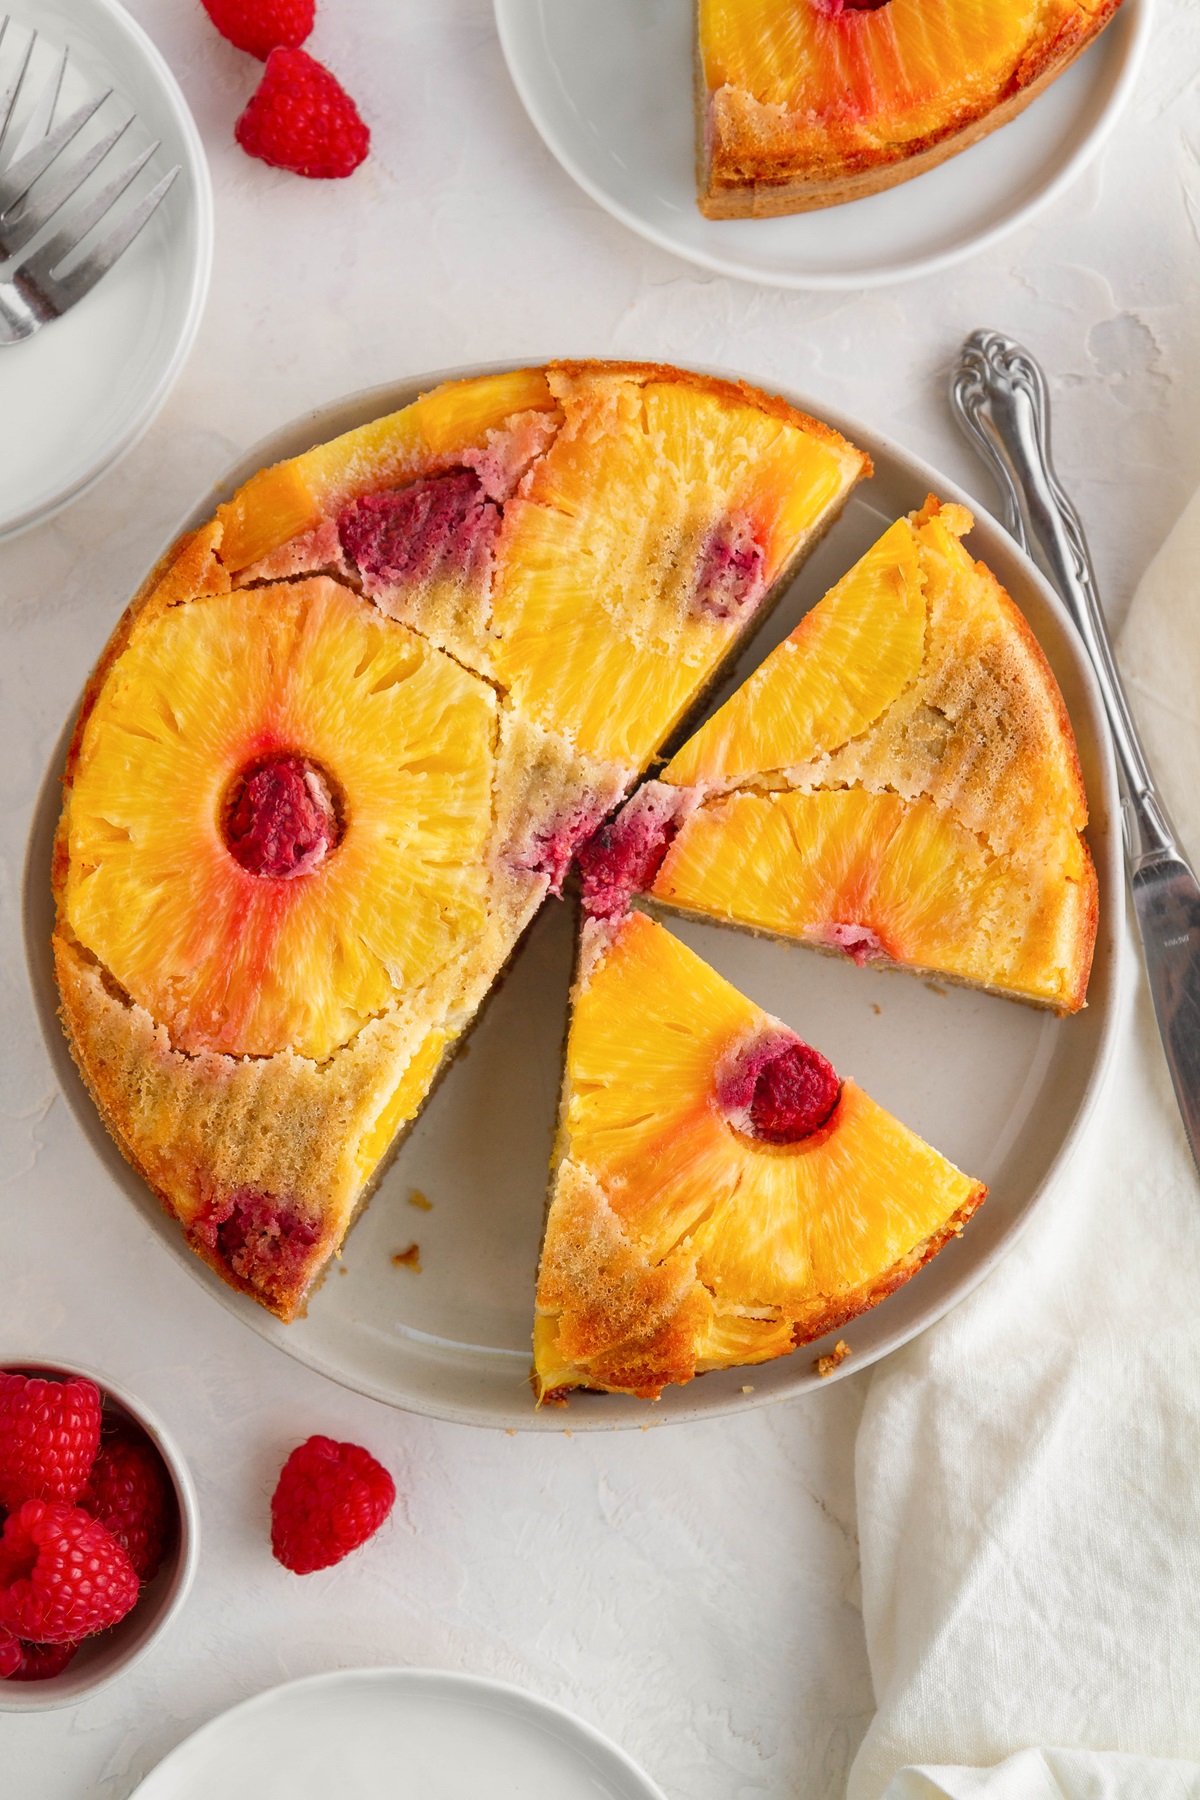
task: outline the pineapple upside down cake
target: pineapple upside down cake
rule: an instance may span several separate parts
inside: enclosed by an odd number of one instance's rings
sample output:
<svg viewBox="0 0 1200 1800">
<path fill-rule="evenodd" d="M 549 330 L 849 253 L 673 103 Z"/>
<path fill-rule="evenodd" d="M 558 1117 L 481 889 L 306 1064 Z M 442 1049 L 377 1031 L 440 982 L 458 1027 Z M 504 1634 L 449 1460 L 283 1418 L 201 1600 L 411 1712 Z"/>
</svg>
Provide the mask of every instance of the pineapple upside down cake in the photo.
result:
<svg viewBox="0 0 1200 1800">
<path fill-rule="evenodd" d="M 766 217 L 821 208 L 865 196 L 924 172 L 1011 119 L 1070 65 L 1110 20 L 1121 0 L 698 0 L 697 61 L 697 167 L 701 210 L 710 218 Z"/>
<path fill-rule="evenodd" d="M 808 944 L 865 963 L 902 965 L 1069 1013 L 1084 1004 L 1098 920 L 1096 874 L 1083 834 L 1088 811 L 1073 733 L 1052 671 L 1017 607 L 985 566 L 972 560 L 959 541 L 973 523 L 969 512 L 930 497 L 922 510 L 896 522 L 677 753 L 584 848 L 580 860 L 585 905 L 596 918 L 618 918 L 639 891 L 670 909 Z"/>
<path fill-rule="evenodd" d="M 216 1273 L 286 1320 L 296 1316 L 388 1151 L 423 1099 L 541 902 L 707 687 L 870 463 L 834 431 L 756 390 L 659 366 L 575 363 L 448 383 L 406 408 L 259 473 L 166 556 L 120 621 L 87 687 L 68 757 L 54 863 L 56 972 L 70 1049 L 115 1140 Z"/>
<path fill-rule="evenodd" d="M 534 1342 L 537 1397 L 557 1399 L 576 1386 L 657 1397 L 667 1383 L 684 1383 L 700 1372 L 772 1360 L 848 1321 L 899 1287 L 964 1226 L 987 1192 L 834 1071 L 823 1055 L 741 995 L 663 927 L 637 911 L 585 925 L 573 1003 L 551 1197 L 538 1282 Z"/>
</svg>

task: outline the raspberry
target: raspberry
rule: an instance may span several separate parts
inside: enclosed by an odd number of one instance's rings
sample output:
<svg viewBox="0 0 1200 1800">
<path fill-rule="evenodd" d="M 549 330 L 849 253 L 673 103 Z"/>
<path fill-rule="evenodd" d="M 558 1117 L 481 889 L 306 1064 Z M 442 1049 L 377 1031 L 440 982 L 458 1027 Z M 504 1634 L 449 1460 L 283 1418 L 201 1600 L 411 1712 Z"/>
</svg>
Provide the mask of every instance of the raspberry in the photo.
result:
<svg viewBox="0 0 1200 1800">
<path fill-rule="evenodd" d="M 245 1186 L 217 1198 L 192 1223 L 192 1236 L 258 1293 L 271 1298 L 290 1291 L 301 1276 L 320 1237 L 319 1224 L 279 1198 Z"/>
<path fill-rule="evenodd" d="M 427 581 L 439 576 L 486 576 L 502 519 L 498 507 L 487 498 L 481 479 L 474 473 L 464 470 L 416 481 L 403 488 L 362 497 L 344 509 L 337 522 L 342 550 L 368 579 L 382 585 Z"/>
<path fill-rule="evenodd" d="M 13 1508 L 30 1498 L 74 1502 L 87 1479 L 98 1448 L 100 1432 L 100 1394 L 92 1382 L 77 1377 L 64 1381 L 4 1372 L 0 1376 L 0 1508 Z"/>
<path fill-rule="evenodd" d="M 827 1122 L 837 1103 L 841 1087 L 836 1074 L 826 1059 L 812 1047 L 798 1040 L 783 1048 L 760 1068 L 755 1083 L 748 1113 L 755 1134 L 763 1141 L 775 1144 L 792 1143 L 812 1134 Z"/>
<path fill-rule="evenodd" d="M 148 1440 L 122 1431 L 103 1440 L 88 1483 L 79 1497 L 79 1506 L 108 1531 L 125 1551 L 140 1582 L 149 1581 L 159 1569 L 171 1516 L 171 1500 L 166 1472 L 160 1456 Z"/>
<path fill-rule="evenodd" d="M 297 754 L 280 754 L 243 772 L 235 790 L 225 818 L 224 836 L 232 857 L 248 872 L 262 878 L 290 879 L 313 871 L 324 861 L 339 839 L 337 820 L 327 781 L 315 766 Z"/>
<path fill-rule="evenodd" d="M 718 1099 L 740 1130 L 769 1144 L 784 1145 L 801 1141 L 829 1122 L 840 1097 L 840 1082 L 831 1064 L 818 1051 L 790 1034 L 777 1033 L 745 1050 L 719 1083 Z"/>
<path fill-rule="evenodd" d="M 578 855 L 584 905 L 589 916 L 602 919 L 618 917 L 625 912 L 634 893 L 649 891 L 678 830 L 684 798 L 679 791 L 658 783 L 648 783 L 615 818 L 604 824 Z"/>
<path fill-rule="evenodd" d="M 264 61 L 276 47 L 298 48 L 307 38 L 313 28 L 315 7 L 314 0 L 202 0 L 205 10 L 221 35 L 238 48 Z"/>
<path fill-rule="evenodd" d="M 373 1535 L 390 1513 L 395 1497 L 395 1485 L 389 1473 L 362 1447 L 316 1435 L 297 1447 L 285 1461 L 271 1503 L 273 1552 L 278 1562 L 301 1575 L 335 1564 Z"/>
<path fill-rule="evenodd" d="M 765 551 L 754 532 L 752 522 L 742 514 L 732 514 L 716 528 L 705 549 L 698 575 L 694 606 L 701 616 L 720 621 L 743 617 L 759 602 L 765 590 Z"/>
<path fill-rule="evenodd" d="M 53 1645 L 24 1642 L 6 1634 L 0 1642 L 0 1677 L 16 1681 L 34 1681 L 52 1678 L 62 1672 L 74 1657 L 79 1647 L 78 1643 L 57 1644 Z"/>
<path fill-rule="evenodd" d="M 261 82 L 236 123 L 235 136 L 246 152 L 270 164 L 310 178 L 341 178 L 349 176 L 366 157 L 371 136 L 354 103 L 332 74 L 303 50 L 282 48 L 271 50 Z"/>
<path fill-rule="evenodd" d="M 39 1644 L 68 1645 L 118 1622 L 136 1602 L 140 1585 L 127 1555 L 109 1532 L 79 1508 L 40 1500 L 27 1500 L 7 1518 L 0 1542 L 0 1628 Z"/>
</svg>

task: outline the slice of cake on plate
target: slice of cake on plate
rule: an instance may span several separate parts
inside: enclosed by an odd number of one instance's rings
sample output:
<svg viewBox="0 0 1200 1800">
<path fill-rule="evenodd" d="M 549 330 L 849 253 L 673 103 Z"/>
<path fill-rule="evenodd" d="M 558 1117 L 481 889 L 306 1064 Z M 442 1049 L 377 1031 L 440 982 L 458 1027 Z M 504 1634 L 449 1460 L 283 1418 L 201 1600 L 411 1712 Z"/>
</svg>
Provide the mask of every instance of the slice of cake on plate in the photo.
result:
<svg viewBox="0 0 1200 1800">
<path fill-rule="evenodd" d="M 87 688 L 68 757 L 54 865 L 56 967 L 68 1043 L 114 1138 L 216 1272 L 285 1319 L 296 1315 L 399 1130 L 410 1121 L 543 898 L 559 888 L 575 849 L 636 780 L 870 466 L 835 432 L 754 389 L 652 365 L 560 364 L 449 383 L 404 409 L 257 474 L 163 560 L 119 623 Z"/>
<path fill-rule="evenodd" d="M 1023 617 L 992 574 L 962 548 L 971 515 L 930 498 L 921 512 L 896 522 L 681 750 L 592 841 L 581 857 L 585 900 L 593 916 L 618 917 L 634 891 L 681 911 L 796 940 L 864 962 L 900 964 L 1070 1013 L 1084 1004 L 1098 917 L 1095 869 L 1083 835 L 1088 812 L 1073 734 L 1054 676 Z"/>
<path fill-rule="evenodd" d="M 1068 67 L 1112 17 L 1120 0 L 698 0 L 696 80 L 698 182 L 701 209 L 709 218 L 766 217 L 821 208 L 866 196 L 925 172 L 1011 119 Z"/>
<path fill-rule="evenodd" d="M 539 1273 L 534 1341 L 536 1386 L 540 1401 L 579 1386 L 650 1397 L 701 1372 L 772 1360 L 859 1315 L 904 1283 L 964 1226 L 987 1192 L 881 1108 L 793 1032 L 750 1002 L 659 924 L 634 911 L 613 922 L 585 924 L 573 1003 L 550 1203 Z"/>
</svg>

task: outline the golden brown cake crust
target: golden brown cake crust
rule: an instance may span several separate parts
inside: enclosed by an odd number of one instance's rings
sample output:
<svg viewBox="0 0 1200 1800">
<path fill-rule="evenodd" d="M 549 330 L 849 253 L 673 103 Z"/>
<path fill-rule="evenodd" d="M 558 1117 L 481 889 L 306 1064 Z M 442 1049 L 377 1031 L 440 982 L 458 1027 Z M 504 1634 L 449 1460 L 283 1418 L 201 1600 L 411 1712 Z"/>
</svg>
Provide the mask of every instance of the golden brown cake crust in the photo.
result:
<svg viewBox="0 0 1200 1800">
<path fill-rule="evenodd" d="M 1069 67 L 1109 22 L 1122 0 L 1101 0 L 1094 10 L 1079 5 L 1053 30 L 1041 33 L 1028 47 L 1004 87 L 962 105 L 937 131 L 904 142 L 840 150 L 834 141 L 820 159 L 796 142 L 783 109 L 761 105 L 746 91 L 726 88 L 711 95 L 705 85 L 698 51 L 696 84 L 698 201 L 701 212 L 710 219 L 774 217 L 838 205 L 888 189 L 932 169 L 1013 119 Z"/>
<path fill-rule="evenodd" d="M 657 1265 L 626 1235 L 599 1185 L 574 1163 L 560 1165 L 555 1192 L 555 1232 L 547 1242 L 539 1279 L 538 1306 L 543 1315 L 557 1315 L 556 1361 L 572 1371 L 572 1379 L 542 1393 L 543 1402 L 560 1398 L 574 1385 L 656 1399 L 667 1385 L 682 1385 L 698 1374 L 698 1351 L 713 1317 L 713 1298 L 696 1275 L 695 1258 L 682 1249 Z M 903 1286 L 961 1231 L 986 1198 L 987 1187 L 979 1183 L 946 1224 L 873 1281 L 835 1296 L 792 1331 L 786 1350 L 815 1341 L 866 1312 Z"/>
</svg>

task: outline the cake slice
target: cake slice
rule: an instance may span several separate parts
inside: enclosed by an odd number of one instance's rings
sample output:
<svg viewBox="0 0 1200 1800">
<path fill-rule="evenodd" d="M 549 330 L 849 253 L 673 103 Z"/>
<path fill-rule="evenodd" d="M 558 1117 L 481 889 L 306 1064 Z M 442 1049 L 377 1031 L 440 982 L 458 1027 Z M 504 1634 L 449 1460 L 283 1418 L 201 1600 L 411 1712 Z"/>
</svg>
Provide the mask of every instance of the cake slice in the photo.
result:
<svg viewBox="0 0 1200 1800">
<path fill-rule="evenodd" d="M 172 550 L 120 621 L 86 690 L 68 758 L 54 865 L 56 967 L 67 1039 L 111 1133 L 204 1258 L 225 1279 L 285 1319 L 296 1316 L 399 1132 L 411 1119 L 545 896 L 559 889 L 575 849 L 624 795 L 836 512 L 869 461 L 834 432 L 757 390 L 654 365 L 562 364 L 449 383 L 404 409 L 258 473 Z"/>
<path fill-rule="evenodd" d="M 708 218 L 766 217 L 827 207 L 874 193 L 934 167 L 1011 119 L 1073 62 L 1115 13 L 1120 0 L 698 0 L 696 101 L 699 204 Z"/>
<path fill-rule="evenodd" d="M 612 922 L 584 926 L 566 1053 L 566 1069 L 537 1296 L 534 1346 L 539 1401 L 582 1387 L 654 1397 L 704 1371 L 769 1361 L 817 1338 L 876 1304 L 907 1280 L 964 1226 L 987 1192 L 877 1105 L 793 1032 L 747 1000 L 658 923 L 635 911 Z"/>
<path fill-rule="evenodd" d="M 586 904 L 595 917 L 617 917 L 636 891 L 671 908 L 796 940 L 864 962 L 903 965 L 1071 1013 L 1084 1004 L 1098 917 L 1095 869 L 1084 838 L 1086 799 L 1070 722 L 1054 677 L 1020 612 L 985 566 L 972 560 L 959 541 L 973 523 L 968 512 L 930 499 L 920 512 L 896 522 L 664 768 L 589 845 L 581 860 Z"/>
</svg>

